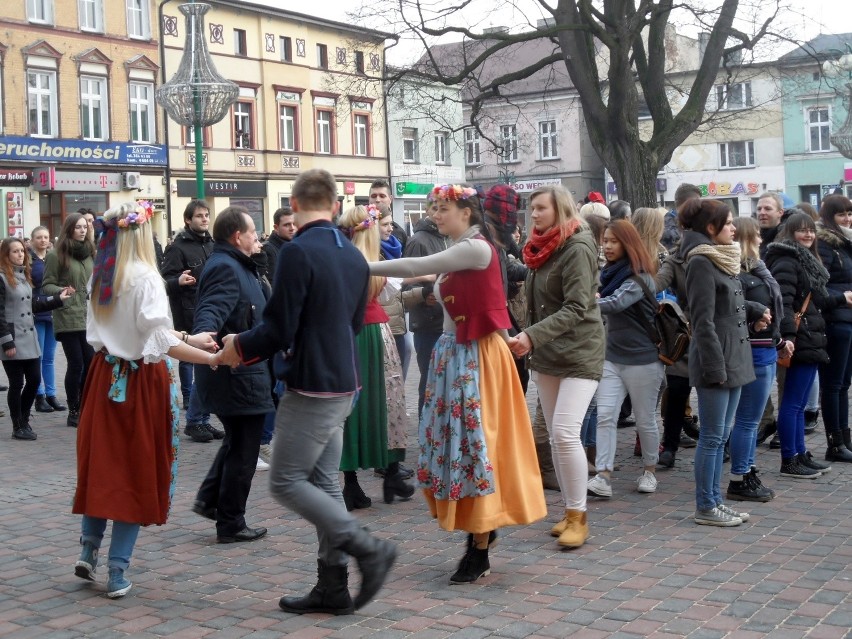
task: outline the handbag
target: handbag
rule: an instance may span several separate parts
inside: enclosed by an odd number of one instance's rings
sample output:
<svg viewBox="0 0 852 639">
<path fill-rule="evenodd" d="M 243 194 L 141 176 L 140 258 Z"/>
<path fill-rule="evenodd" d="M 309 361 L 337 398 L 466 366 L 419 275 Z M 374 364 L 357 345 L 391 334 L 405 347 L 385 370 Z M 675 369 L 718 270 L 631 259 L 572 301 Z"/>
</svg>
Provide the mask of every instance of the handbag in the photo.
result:
<svg viewBox="0 0 852 639">
<path fill-rule="evenodd" d="M 800 311 L 794 314 L 794 326 L 797 334 L 803 317 L 806 312 L 812 297 L 812 293 L 809 293 L 806 297 Z M 779 355 L 777 361 L 778 366 L 789 368 L 791 364 L 791 357 L 783 357 Z M 792 341 L 795 345 L 795 335 Z"/>
<path fill-rule="evenodd" d="M 657 347 L 659 360 L 667 366 L 671 366 L 682 358 L 687 352 L 691 336 L 691 331 L 689 323 L 679 305 L 671 299 L 665 299 L 658 301 L 655 295 L 639 276 L 632 276 L 633 280 L 638 284 L 654 309 L 653 321 L 649 320 L 640 309 L 636 310 L 652 343 Z"/>
</svg>

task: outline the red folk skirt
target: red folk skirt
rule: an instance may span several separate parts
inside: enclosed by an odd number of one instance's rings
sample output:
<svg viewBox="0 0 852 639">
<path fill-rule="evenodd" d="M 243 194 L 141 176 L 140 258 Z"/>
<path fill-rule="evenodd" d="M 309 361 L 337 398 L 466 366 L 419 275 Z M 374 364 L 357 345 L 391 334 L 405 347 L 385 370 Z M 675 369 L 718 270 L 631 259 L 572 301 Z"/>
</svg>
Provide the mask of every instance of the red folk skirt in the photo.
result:
<svg viewBox="0 0 852 639">
<path fill-rule="evenodd" d="M 179 438 L 178 425 L 177 384 L 170 360 L 145 365 L 141 360 L 129 362 L 97 352 L 91 364 L 85 385 L 77 436 L 77 484 L 72 513 L 142 525 L 165 524 L 168 515 L 176 477 Z"/>
</svg>

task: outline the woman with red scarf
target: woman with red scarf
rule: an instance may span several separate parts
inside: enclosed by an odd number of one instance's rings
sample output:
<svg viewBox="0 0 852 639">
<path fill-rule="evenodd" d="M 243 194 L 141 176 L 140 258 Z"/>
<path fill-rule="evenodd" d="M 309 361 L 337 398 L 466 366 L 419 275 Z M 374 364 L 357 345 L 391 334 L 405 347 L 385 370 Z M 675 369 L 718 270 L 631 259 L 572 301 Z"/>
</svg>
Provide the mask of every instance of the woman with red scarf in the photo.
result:
<svg viewBox="0 0 852 639">
<path fill-rule="evenodd" d="M 530 198 L 530 214 L 534 229 L 522 252 L 529 271 L 526 282 L 528 325 L 515 339 L 511 347 L 516 356 L 530 354 L 529 365 L 538 389 L 540 401 L 550 436 L 554 466 L 565 506 L 564 518 L 550 530 L 562 547 L 573 548 L 583 546 L 589 534 L 586 512 L 587 462 L 580 436 L 583 419 L 601 378 L 604 360 L 604 330 L 596 299 L 598 283 L 598 248 L 588 227 L 581 225 L 572 196 L 562 186 L 547 186 L 534 191 Z"/>
</svg>

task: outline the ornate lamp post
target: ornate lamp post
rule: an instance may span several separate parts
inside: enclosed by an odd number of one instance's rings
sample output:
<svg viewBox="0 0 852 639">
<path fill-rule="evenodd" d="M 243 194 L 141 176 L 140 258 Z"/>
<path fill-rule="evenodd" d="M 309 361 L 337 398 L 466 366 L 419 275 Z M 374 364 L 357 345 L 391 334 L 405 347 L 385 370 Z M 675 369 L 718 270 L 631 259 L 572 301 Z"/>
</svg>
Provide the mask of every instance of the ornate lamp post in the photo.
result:
<svg viewBox="0 0 852 639">
<path fill-rule="evenodd" d="M 852 159 L 852 46 L 846 44 L 847 53 L 842 55 L 836 60 L 828 60 L 823 63 L 823 72 L 825 76 L 841 78 L 845 76 L 848 81 L 846 85 L 849 93 L 847 103 L 847 117 L 845 123 L 830 138 L 831 143 L 847 158 Z"/>
<path fill-rule="evenodd" d="M 186 37 L 183 55 L 175 76 L 156 90 L 156 100 L 165 110 L 170 118 L 181 125 L 193 127 L 194 135 L 197 198 L 204 199 L 204 174 L 202 148 L 202 128 L 223 120 L 231 105 L 238 99 L 239 89 L 237 85 L 218 74 L 209 53 L 204 36 L 204 14 L 211 8 L 208 4 L 192 2 L 177 7 L 186 17 Z"/>
</svg>

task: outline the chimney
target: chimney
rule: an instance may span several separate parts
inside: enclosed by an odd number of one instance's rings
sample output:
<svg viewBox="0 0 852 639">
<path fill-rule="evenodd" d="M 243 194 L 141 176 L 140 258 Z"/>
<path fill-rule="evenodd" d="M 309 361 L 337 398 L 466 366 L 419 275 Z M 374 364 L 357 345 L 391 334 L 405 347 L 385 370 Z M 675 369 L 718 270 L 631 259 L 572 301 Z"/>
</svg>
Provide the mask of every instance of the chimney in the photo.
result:
<svg viewBox="0 0 852 639">
<path fill-rule="evenodd" d="M 699 56 L 699 65 L 703 59 L 710 37 L 710 32 L 701 32 L 698 34 Z"/>
<path fill-rule="evenodd" d="M 554 26 L 555 22 L 554 18 L 542 18 L 537 20 L 536 29 L 545 29 Z"/>
<path fill-rule="evenodd" d="M 483 35 L 496 34 L 509 34 L 509 27 L 503 26 L 494 26 L 483 29 Z"/>
</svg>

